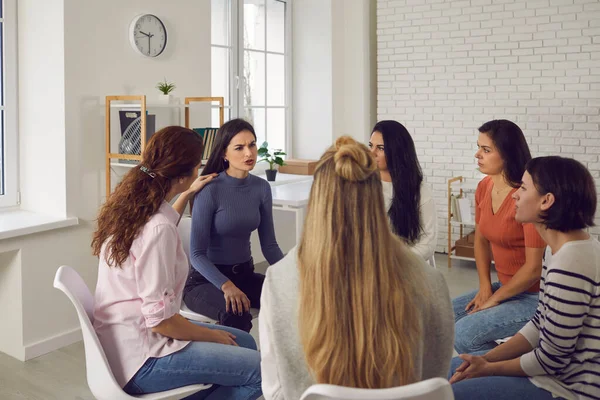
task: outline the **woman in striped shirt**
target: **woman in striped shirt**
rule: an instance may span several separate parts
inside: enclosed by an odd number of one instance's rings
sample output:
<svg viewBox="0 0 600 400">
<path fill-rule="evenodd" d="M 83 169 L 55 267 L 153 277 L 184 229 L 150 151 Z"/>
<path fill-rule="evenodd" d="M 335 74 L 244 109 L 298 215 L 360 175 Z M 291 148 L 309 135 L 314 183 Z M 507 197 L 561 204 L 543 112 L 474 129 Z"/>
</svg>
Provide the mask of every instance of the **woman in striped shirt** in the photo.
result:
<svg viewBox="0 0 600 400">
<path fill-rule="evenodd" d="M 453 360 L 450 374 L 456 399 L 476 398 L 495 399 L 551 399 L 555 398 L 576 399 L 600 399 L 600 243 L 583 230 L 593 225 L 597 199 L 594 181 L 588 170 L 575 160 L 553 156 L 532 159 L 527 165 L 520 188 L 514 195 L 517 221 L 534 223 L 539 233 L 548 244 L 552 252 L 551 260 L 546 259 L 542 272 L 538 309 L 531 321 L 507 342 L 484 354 L 461 355 Z"/>
</svg>

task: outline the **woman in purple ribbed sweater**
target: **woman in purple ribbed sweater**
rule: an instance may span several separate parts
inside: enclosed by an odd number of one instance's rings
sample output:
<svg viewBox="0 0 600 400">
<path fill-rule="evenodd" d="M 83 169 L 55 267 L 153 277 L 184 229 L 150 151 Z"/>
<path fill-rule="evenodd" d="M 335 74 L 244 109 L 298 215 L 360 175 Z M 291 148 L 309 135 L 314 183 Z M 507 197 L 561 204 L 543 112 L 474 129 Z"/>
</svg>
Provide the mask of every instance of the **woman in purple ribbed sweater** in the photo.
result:
<svg viewBox="0 0 600 400">
<path fill-rule="evenodd" d="M 251 124 L 241 119 L 235 119 L 226 123 L 219 129 L 214 149 L 202 174 L 218 173 L 217 177 L 202 191 L 195 196 L 192 214 L 192 226 L 190 248 L 191 269 L 184 290 L 184 301 L 191 310 L 219 321 L 222 325 L 234 327 L 249 332 L 252 326 L 250 308 L 259 308 L 264 275 L 255 273 L 251 254 L 250 235 L 254 230 L 258 230 L 261 247 L 264 256 L 271 265 L 284 257 L 275 237 L 272 214 L 272 197 L 269 182 L 249 173 L 254 168 L 257 158 L 256 134 Z"/>
</svg>

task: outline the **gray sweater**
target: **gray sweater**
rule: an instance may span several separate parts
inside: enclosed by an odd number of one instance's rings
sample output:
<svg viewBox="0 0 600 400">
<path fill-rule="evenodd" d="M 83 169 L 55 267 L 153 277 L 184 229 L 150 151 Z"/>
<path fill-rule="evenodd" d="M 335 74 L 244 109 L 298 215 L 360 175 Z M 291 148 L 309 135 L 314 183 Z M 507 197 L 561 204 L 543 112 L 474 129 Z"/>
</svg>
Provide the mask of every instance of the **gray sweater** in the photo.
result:
<svg viewBox="0 0 600 400">
<path fill-rule="evenodd" d="M 304 391 L 310 386 L 315 383 L 308 371 L 298 333 L 298 302 L 299 280 L 297 269 L 297 253 L 295 247 L 279 262 L 268 269 L 261 296 L 261 310 L 259 317 L 262 381 L 263 392 L 265 399 L 281 399 L 294 400 L 299 399 Z M 420 257 L 411 256 L 415 263 L 419 263 L 425 274 L 426 284 L 430 289 L 430 297 L 425 294 L 412 301 L 419 307 L 424 331 L 422 335 L 423 340 L 415 354 L 415 363 L 418 379 L 423 380 L 435 377 L 447 378 L 450 362 L 453 353 L 454 331 L 454 317 L 448 290 L 444 279 L 440 272 L 428 266 Z"/>
</svg>

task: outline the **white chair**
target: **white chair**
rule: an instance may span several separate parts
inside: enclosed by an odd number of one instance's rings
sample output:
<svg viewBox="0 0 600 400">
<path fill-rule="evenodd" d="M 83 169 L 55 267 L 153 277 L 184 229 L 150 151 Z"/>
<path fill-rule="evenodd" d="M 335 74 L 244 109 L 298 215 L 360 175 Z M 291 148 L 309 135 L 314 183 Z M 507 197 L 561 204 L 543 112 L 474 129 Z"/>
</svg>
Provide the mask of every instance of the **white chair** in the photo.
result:
<svg viewBox="0 0 600 400">
<path fill-rule="evenodd" d="M 186 255 L 190 260 L 190 248 L 191 226 L 192 220 L 190 216 L 185 216 L 180 219 L 178 226 L 178 232 Z M 199 322 L 214 324 L 216 324 L 218 321 L 201 314 L 195 312 L 188 308 L 182 300 L 179 313 L 187 319 Z M 251 308 L 250 312 L 253 319 L 258 317 L 259 309 Z"/>
<path fill-rule="evenodd" d="M 156 400 L 171 399 L 181 399 L 199 391 L 209 389 L 212 385 L 203 384 L 191 385 L 166 391 L 134 396 L 125 393 L 115 380 L 100 342 L 93 327 L 93 317 L 94 299 L 87 286 L 81 277 L 73 268 L 66 266 L 61 266 L 56 273 L 54 281 L 54 287 L 64 292 L 74 305 L 80 322 L 84 343 L 87 379 L 88 385 L 95 398 L 99 400 L 123 400 L 146 399 Z"/>
<path fill-rule="evenodd" d="M 205 323 L 212 324 L 216 324 L 218 321 L 210 318 L 206 316 L 195 312 L 188 308 L 182 299 L 179 314 L 185 318 L 189 320 Z"/>
<path fill-rule="evenodd" d="M 188 258 L 188 264 L 190 259 L 190 247 L 191 227 L 191 223 L 192 219 L 188 216 L 182 216 L 179 222 L 178 227 L 178 231 L 185 253 Z M 179 313 L 184 317 L 189 320 L 206 323 L 212 324 L 216 324 L 218 321 L 201 314 L 195 312 L 188 308 L 182 299 Z"/>
<path fill-rule="evenodd" d="M 438 377 L 408 385 L 398 387 L 383 389 L 362 389 L 323 384 L 317 384 L 310 387 L 304 392 L 300 400 L 454 400 L 454 398 L 451 386 L 447 380 Z"/>
<path fill-rule="evenodd" d="M 436 268 L 437 268 L 436 263 L 435 256 L 435 252 L 427 261 L 431 267 Z"/>
</svg>

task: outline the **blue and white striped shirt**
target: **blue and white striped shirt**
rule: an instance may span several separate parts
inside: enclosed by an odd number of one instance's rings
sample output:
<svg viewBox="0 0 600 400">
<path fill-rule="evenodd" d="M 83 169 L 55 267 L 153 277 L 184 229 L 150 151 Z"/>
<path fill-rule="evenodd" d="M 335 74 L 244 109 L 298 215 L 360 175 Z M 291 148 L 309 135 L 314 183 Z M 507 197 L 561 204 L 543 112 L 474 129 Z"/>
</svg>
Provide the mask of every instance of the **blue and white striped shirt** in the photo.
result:
<svg viewBox="0 0 600 400">
<path fill-rule="evenodd" d="M 521 367 L 535 385 L 567 399 L 600 399 L 600 244 L 596 239 L 591 239 L 567 242 L 554 254 L 548 265 L 544 265 L 541 278 L 538 308 L 533 318 L 520 332 L 529 342 L 534 349 L 520 358 Z"/>
</svg>

